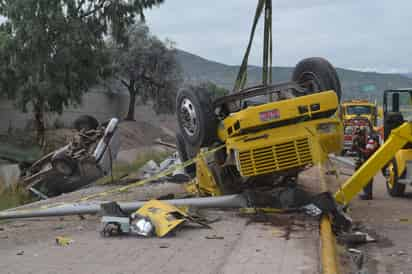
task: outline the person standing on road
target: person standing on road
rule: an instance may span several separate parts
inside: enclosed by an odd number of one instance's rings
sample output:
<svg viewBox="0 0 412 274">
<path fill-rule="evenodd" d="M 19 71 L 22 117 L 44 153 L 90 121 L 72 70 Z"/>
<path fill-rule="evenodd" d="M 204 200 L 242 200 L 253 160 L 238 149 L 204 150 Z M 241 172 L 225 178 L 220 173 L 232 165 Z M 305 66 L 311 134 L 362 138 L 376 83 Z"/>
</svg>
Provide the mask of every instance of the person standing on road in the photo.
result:
<svg viewBox="0 0 412 274">
<path fill-rule="evenodd" d="M 355 131 L 355 135 L 353 139 L 353 144 L 352 148 L 356 153 L 357 158 L 355 170 L 359 169 L 365 161 L 374 154 L 379 147 L 379 137 L 372 132 L 367 136 L 365 128 L 357 128 Z M 363 189 L 363 193 L 359 196 L 363 200 L 373 200 L 373 177 Z"/>
</svg>

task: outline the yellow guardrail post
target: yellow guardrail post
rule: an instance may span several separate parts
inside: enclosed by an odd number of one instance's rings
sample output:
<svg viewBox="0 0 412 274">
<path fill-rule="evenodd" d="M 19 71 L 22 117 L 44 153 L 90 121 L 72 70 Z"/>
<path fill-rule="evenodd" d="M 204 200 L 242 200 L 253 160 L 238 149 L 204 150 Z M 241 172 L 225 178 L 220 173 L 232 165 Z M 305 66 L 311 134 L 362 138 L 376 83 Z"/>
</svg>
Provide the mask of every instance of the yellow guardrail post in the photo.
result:
<svg viewBox="0 0 412 274">
<path fill-rule="evenodd" d="M 320 230 L 321 252 L 321 269 L 323 274 L 339 274 L 339 266 L 336 248 L 336 240 L 332 228 L 331 220 L 329 215 L 323 215 L 320 222 Z M 322 191 L 328 191 L 325 175 L 325 171 L 322 165 L 318 165 L 319 177 Z"/>
<path fill-rule="evenodd" d="M 332 228 L 329 216 L 325 215 L 321 218 L 320 227 L 321 247 L 321 251 L 322 273 L 325 274 L 338 274 L 338 259 L 336 249 L 336 240 L 332 230 Z"/>
</svg>

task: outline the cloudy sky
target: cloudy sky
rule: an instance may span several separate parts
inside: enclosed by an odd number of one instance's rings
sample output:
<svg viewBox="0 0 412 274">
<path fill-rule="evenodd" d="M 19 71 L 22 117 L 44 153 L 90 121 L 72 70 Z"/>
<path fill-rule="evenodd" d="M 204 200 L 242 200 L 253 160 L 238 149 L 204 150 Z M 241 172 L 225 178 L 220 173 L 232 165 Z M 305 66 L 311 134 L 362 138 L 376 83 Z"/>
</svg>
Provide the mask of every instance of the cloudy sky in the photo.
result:
<svg viewBox="0 0 412 274">
<path fill-rule="evenodd" d="M 321 56 L 328 58 L 335 66 L 372 71 L 389 72 L 405 72 L 412 71 L 412 0 L 273 0 L 274 65 L 285 66 L 292 66 L 304 57 Z M 239 64 L 246 46 L 256 5 L 256 0 L 194 0 L 190 1 L 176 0 L 165 0 L 165 4 L 151 11 L 146 12 L 148 23 L 154 33 L 163 39 L 168 38 L 176 42 L 177 47 L 209 59 L 228 64 Z M 261 28 L 255 40 L 255 46 L 250 60 L 251 64 L 261 64 L 262 34 Z"/>
</svg>

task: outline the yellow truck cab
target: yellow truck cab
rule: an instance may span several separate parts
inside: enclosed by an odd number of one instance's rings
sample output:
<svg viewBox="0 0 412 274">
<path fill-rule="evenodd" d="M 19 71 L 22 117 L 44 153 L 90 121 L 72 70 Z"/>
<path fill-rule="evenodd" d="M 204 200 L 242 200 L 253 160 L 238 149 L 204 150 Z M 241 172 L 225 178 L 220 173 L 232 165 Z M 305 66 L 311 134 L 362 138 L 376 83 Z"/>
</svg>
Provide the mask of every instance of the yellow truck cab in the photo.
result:
<svg viewBox="0 0 412 274">
<path fill-rule="evenodd" d="M 376 103 L 373 103 L 366 100 L 355 99 L 350 101 L 346 101 L 341 104 L 341 112 L 343 123 L 347 120 L 353 119 L 356 118 L 363 117 L 369 120 L 373 126 L 377 127 L 378 109 Z"/>
<path fill-rule="evenodd" d="M 180 90 L 177 96 L 176 111 L 180 131 L 177 135 L 177 150 L 183 162 L 193 157 L 203 148 L 209 150 L 219 147 L 224 147 L 215 153 L 210 165 L 215 175 L 216 180 L 224 194 L 234 192 L 241 187 L 263 182 L 262 177 L 281 176 L 296 179 L 299 172 L 309 167 L 326 161 L 329 153 L 341 153 L 343 141 L 343 126 L 337 113 L 341 95 L 341 89 L 339 79 L 335 70 L 331 64 L 322 58 L 307 58 L 298 63 L 293 73 L 292 81 L 265 86 L 265 85 L 250 87 L 216 99 L 212 100 L 208 91 L 197 87 L 190 87 Z M 265 100 L 254 100 L 258 98 Z"/>
</svg>

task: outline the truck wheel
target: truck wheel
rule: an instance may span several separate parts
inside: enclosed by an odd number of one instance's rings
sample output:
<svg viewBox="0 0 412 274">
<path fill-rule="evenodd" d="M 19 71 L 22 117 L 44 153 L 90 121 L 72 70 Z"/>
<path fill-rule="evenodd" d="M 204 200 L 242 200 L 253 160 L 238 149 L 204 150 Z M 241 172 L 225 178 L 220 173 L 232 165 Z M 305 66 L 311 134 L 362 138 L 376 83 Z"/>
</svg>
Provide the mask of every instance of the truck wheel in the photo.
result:
<svg viewBox="0 0 412 274">
<path fill-rule="evenodd" d="M 395 197 L 403 196 L 403 195 L 405 191 L 405 185 L 403 184 L 398 183 L 399 176 L 398 175 L 398 170 L 397 163 L 395 159 L 393 159 L 388 166 L 389 173 L 389 177 L 386 180 L 386 185 L 388 193 L 390 196 Z"/>
<path fill-rule="evenodd" d="M 202 147 L 211 145 L 217 138 L 217 119 L 215 115 L 211 98 L 207 89 L 203 87 L 190 87 L 185 89 L 180 90 L 177 96 L 176 107 L 177 118 L 180 130 L 181 133 L 185 141 L 195 147 Z"/>
<path fill-rule="evenodd" d="M 306 95 L 307 94 L 321 92 L 319 91 L 333 90 L 336 92 L 339 102 L 341 98 L 341 86 L 339 78 L 337 73 L 334 67 L 326 60 L 322 58 L 318 57 L 311 57 L 313 58 L 308 58 L 301 61 L 297 64 L 293 72 L 292 81 L 296 82 L 305 87 L 307 91 Z"/>
<path fill-rule="evenodd" d="M 82 130 L 88 131 L 89 130 L 94 130 L 98 128 L 99 124 L 99 123 L 95 117 L 88 115 L 82 115 L 75 120 L 73 124 L 74 128 L 79 131 Z"/>
<path fill-rule="evenodd" d="M 187 161 L 192 158 L 188 153 L 186 144 L 181 134 L 177 132 L 176 137 L 176 148 L 179 155 L 179 157 L 182 163 L 186 162 Z M 184 168 L 185 173 L 191 177 L 192 178 L 194 178 L 196 175 L 196 167 L 195 163 Z"/>
</svg>

